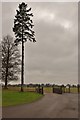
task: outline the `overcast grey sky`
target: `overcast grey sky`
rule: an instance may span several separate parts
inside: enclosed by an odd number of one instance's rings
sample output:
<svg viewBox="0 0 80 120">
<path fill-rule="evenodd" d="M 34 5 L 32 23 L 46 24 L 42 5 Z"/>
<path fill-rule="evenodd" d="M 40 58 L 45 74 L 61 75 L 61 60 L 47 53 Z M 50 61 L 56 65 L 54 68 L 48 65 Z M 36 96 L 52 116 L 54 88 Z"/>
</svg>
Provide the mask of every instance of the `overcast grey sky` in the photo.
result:
<svg viewBox="0 0 80 120">
<path fill-rule="evenodd" d="M 68 83 L 73 84 L 77 84 L 78 82 L 78 4 L 76 1 L 75 3 L 73 2 L 70 3 L 66 2 L 51 2 L 53 3 L 45 2 L 36 2 L 32 3 L 30 2 L 26 4 L 28 4 L 28 7 L 31 7 L 34 15 L 33 19 L 34 25 L 35 34 L 36 40 L 38 42 L 34 43 L 28 42 L 25 44 L 25 83 L 47 83 L 66 84 Z M 2 4 L 2 34 L 5 35 L 9 34 L 13 36 L 14 38 L 14 34 L 12 30 L 14 19 L 15 13 L 16 15 L 16 9 L 18 8 L 18 4 L 20 3 L 14 2 L 5 2 L 3 3 Z"/>
</svg>

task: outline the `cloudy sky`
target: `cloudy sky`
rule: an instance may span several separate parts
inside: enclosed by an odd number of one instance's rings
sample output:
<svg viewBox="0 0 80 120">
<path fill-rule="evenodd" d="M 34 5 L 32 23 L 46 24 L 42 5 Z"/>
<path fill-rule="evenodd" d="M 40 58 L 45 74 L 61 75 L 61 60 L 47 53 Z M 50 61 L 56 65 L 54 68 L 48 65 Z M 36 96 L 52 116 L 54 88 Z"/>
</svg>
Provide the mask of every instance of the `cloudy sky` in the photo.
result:
<svg viewBox="0 0 80 120">
<path fill-rule="evenodd" d="M 76 2 L 52 2 L 37 2 L 31 3 L 33 2 L 27 2 L 28 6 L 32 8 L 32 11 L 34 15 L 33 20 L 34 24 L 34 28 L 36 40 L 38 42 L 34 43 L 29 42 L 25 43 L 25 83 L 47 83 L 66 84 L 68 83 L 73 84 L 77 84 L 78 82 L 78 3 Z M 17 10 L 19 2 L 6 2 L 2 3 L 2 35 L 4 36 L 8 34 L 9 34 L 14 37 L 14 34 L 12 30 L 13 25 L 14 21 L 14 17 L 16 13 L 16 8 Z M 19 80 L 18 83 L 20 82 Z"/>
</svg>

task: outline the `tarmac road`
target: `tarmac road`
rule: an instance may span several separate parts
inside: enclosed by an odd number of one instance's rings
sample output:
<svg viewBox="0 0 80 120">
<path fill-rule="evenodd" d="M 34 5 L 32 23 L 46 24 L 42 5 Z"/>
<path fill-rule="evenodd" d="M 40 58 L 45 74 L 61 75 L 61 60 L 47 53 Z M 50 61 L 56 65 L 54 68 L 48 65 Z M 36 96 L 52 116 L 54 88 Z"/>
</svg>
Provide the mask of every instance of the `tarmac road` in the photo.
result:
<svg viewBox="0 0 80 120">
<path fill-rule="evenodd" d="M 47 93 L 49 94 L 45 94 L 45 96 L 39 100 L 35 102 L 28 104 L 21 105 L 10 107 L 3 107 L 2 112 L 3 119 L 4 118 L 78 118 L 78 95 L 76 94 L 67 93 L 61 94 L 57 94 Z"/>
</svg>

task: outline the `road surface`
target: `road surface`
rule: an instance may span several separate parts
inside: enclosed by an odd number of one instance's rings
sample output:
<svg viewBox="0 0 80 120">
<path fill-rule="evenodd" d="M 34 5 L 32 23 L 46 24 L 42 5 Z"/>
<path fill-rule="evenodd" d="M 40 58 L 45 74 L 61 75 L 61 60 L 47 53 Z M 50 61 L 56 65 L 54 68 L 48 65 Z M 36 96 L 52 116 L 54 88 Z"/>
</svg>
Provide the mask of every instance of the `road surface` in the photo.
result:
<svg viewBox="0 0 80 120">
<path fill-rule="evenodd" d="M 61 94 L 57 94 L 47 93 L 49 94 L 45 94 L 45 96 L 39 100 L 35 102 L 28 104 L 21 105 L 8 107 L 3 107 L 2 112 L 3 118 L 78 118 L 78 95 L 76 94 L 67 93 Z"/>
</svg>

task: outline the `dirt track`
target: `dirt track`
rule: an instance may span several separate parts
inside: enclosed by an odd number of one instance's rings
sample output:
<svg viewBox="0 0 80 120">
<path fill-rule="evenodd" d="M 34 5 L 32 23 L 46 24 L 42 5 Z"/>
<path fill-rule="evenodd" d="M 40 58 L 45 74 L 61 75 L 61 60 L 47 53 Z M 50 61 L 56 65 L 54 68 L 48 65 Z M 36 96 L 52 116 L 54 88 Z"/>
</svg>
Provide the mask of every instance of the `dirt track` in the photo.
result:
<svg viewBox="0 0 80 120">
<path fill-rule="evenodd" d="M 12 107 L 3 107 L 2 114 L 3 112 L 3 118 L 78 118 L 78 95 L 76 94 L 66 94 L 66 93 L 61 95 L 57 94 L 56 94 L 48 93 L 50 94 L 45 94 L 45 96 L 43 98 L 36 102 L 30 104 L 26 104 Z"/>
</svg>

